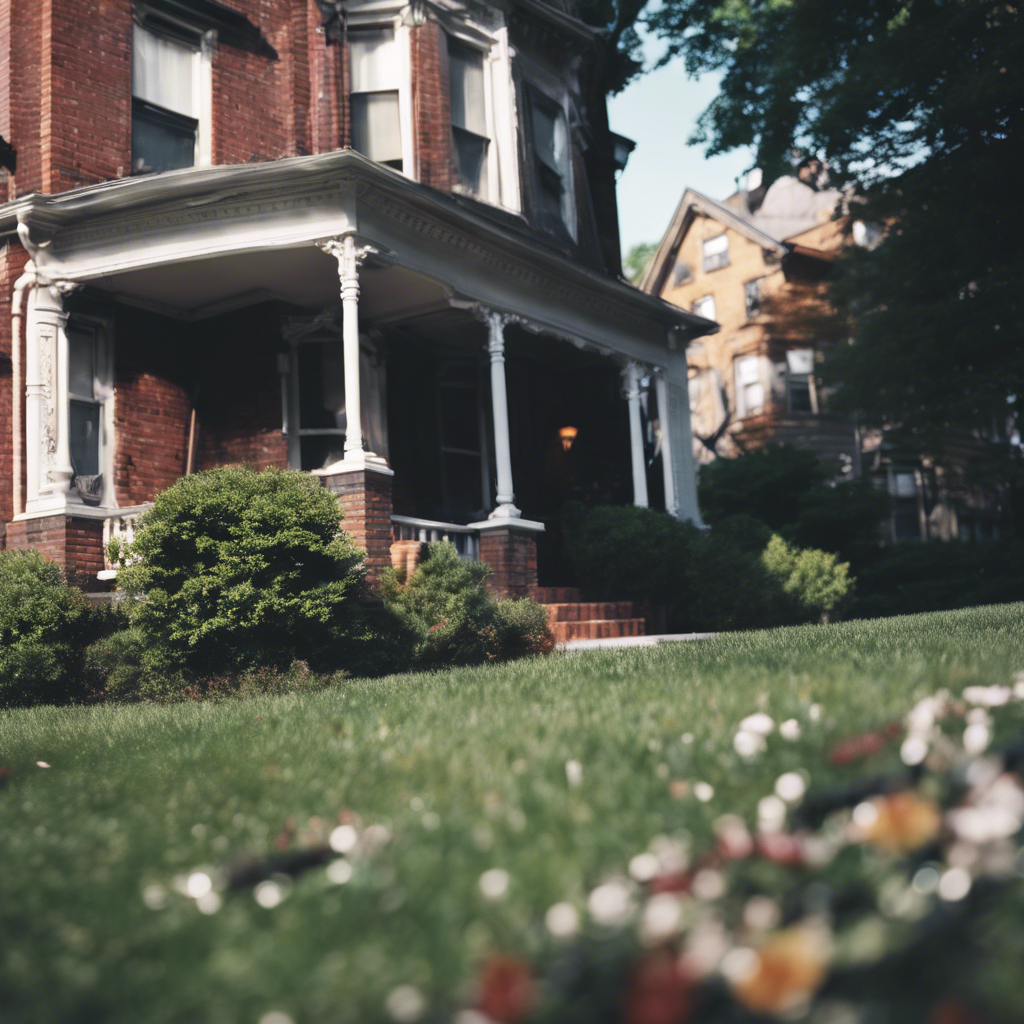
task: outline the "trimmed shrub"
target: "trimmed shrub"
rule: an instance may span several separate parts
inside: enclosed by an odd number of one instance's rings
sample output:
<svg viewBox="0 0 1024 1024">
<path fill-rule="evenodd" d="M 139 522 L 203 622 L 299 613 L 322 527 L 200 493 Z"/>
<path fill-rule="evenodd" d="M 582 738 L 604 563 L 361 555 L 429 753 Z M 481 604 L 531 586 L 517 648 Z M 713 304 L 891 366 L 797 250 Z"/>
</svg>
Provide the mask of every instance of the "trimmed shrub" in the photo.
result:
<svg viewBox="0 0 1024 1024">
<path fill-rule="evenodd" d="M 134 600 L 130 606 L 132 622 L 144 642 L 143 665 L 156 676 L 170 680 L 182 673 L 193 679 L 241 672 L 267 664 L 282 669 L 301 658 L 320 672 L 346 668 L 359 618 L 356 600 L 363 588 L 362 554 L 348 535 L 338 532 L 341 512 L 335 496 L 306 473 L 268 469 L 260 473 L 248 467 L 227 467 L 185 477 L 157 496 L 153 509 L 141 515 L 134 541 L 124 549 L 113 552 L 122 564 L 117 583 Z"/>
<path fill-rule="evenodd" d="M 80 591 L 66 584 L 63 571 L 36 551 L 0 551 L 0 706 L 27 705 L 81 699 L 88 696 L 81 679 L 80 665 L 83 648 L 106 628 L 105 616 L 91 608 Z"/>
<path fill-rule="evenodd" d="M 730 516 L 719 526 L 706 531 L 661 512 L 641 508 L 604 506 L 586 509 L 576 504 L 565 509 L 567 547 L 576 582 L 589 600 L 649 602 L 666 608 L 668 630 L 681 632 L 755 628 L 813 620 L 834 609 L 850 584 L 847 565 L 837 566 L 835 556 L 792 548 L 778 540 L 795 564 L 783 560 L 783 552 L 776 543 L 768 560 L 762 554 L 772 543 L 771 533 L 761 523 L 746 516 Z"/>
<path fill-rule="evenodd" d="M 834 610 L 851 592 L 853 584 L 849 576 L 849 565 L 838 561 L 837 556 L 815 549 L 800 549 L 788 544 L 778 535 L 773 535 L 761 556 L 761 560 L 768 573 L 781 587 L 801 612 L 826 621 Z"/>
<path fill-rule="evenodd" d="M 413 665 L 422 668 L 475 664 L 489 660 L 504 660 L 532 653 L 545 653 L 553 648 L 553 640 L 547 627 L 547 612 L 542 606 L 530 600 L 498 602 L 485 588 L 484 583 L 491 570 L 485 563 L 460 559 L 453 544 L 442 542 L 428 545 L 425 556 L 407 582 L 395 570 L 386 571 L 380 584 L 387 610 L 395 617 L 399 627 L 413 638 Z"/>
</svg>

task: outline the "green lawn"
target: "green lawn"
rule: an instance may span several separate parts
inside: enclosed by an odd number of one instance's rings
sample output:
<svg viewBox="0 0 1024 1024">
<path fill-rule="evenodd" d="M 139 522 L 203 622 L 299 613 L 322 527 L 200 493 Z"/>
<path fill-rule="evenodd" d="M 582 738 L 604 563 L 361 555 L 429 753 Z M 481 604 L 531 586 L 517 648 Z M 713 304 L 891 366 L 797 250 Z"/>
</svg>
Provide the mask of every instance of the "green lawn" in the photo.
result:
<svg viewBox="0 0 1024 1024">
<path fill-rule="evenodd" d="M 588 891 L 662 834 L 688 833 L 697 849 L 711 844 L 711 822 L 727 811 L 756 820 L 756 806 L 782 772 L 806 768 L 813 791 L 850 778 L 850 769 L 829 768 L 824 754 L 835 740 L 897 719 L 922 695 L 975 683 L 1003 683 L 1024 666 L 1024 604 L 911 617 L 741 634 L 653 648 L 556 656 L 508 665 L 356 682 L 320 693 L 219 703 L 0 711 L 0 765 L 12 769 L 0 792 L 0 1018 L 7 1022 L 151 1022 L 184 1020 L 255 1024 L 275 1009 L 299 1021 L 362 1022 L 386 1019 L 385 1000 L 398 985 L 415 985 L 450 1021 L 481 957 L 493 949 L 539 958 L 553 941 L 543 928 L 545 911 L 562 900 L 584 906 Z M 251 886 L 223 892 L 214 913 L 174 891 L 175 879 L 200 869 L 222 868 L 240 855 L 272 856 L 295 824 L 292 851 L 314 840 L 302 834 L 312 817 L 333 828 L 344 810 L 389 829 L 392 839 L 370 858 L 356 858 L 352 879 L 337 885 L 322 866 L 303 872 L 271 894 L 286 897 L 272 908 L 258 905 Z M 737 722 L 756 710 L 802 723 L 799 740 L 769 736 L 767 751 L 748 763 L 732 749 Z M 508 891 L 494 900 L 482 895 L 479 878 L 495 867 L 509 873 Z M 696 781 L 711 783 L 715 796 L 703 804 L 691 794 Z M 898 744 L 873 764 L 879 770 L 898 767 Z M 571 787 L 565 765 L 580 764 L 581 782 Z"/>
</svg>

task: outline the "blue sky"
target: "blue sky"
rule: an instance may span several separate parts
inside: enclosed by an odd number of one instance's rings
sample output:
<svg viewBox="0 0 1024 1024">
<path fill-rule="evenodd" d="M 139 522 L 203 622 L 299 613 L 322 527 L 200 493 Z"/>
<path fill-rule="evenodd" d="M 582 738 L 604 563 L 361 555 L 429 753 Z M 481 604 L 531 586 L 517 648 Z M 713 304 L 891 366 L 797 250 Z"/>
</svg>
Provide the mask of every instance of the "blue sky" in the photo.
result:
<svg viewBox="0 0 1024 1024">
<path fill-rule="evenodd" d="M 691 187 L 718 200 L 735 191 L 735 179 L 754 163 L 751 151 L 743 148 L 708 160 L 699 147 L 685 145 L 698 117 L 718 91 L 719 76 L 709 74 L 695 80 L 687 77 L 682 61 L 678 59 L 658 70 L 644 75 L 608 102 L 611 129 L 638 142 L 618 182 L 618 192 L 621 240 L 624 254 L 636 243 L 660 242 L 685 187 Z M 661 48 L 650 42 L 646 50 L 649 65 L 655 61 Z"/>
</svg>

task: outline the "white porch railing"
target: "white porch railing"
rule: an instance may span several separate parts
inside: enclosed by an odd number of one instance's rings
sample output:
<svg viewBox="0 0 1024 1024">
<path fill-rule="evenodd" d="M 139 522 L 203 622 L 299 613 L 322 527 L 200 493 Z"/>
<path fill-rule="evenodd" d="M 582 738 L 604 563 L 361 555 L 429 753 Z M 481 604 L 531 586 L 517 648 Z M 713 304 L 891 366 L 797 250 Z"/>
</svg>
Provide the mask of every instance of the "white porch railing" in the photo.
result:
<svg viewBox="0 0 1024 1024">
<path fill-rule="evenodd" d="M 153 507 L 153 503 L 146 504 L 115 510 L 103 520 L 103 548 L 105 569 L 97 575 L 99 579 L 111 579 L 116 578 L 117 568 L 110 563 L 107 553 L 109 541 L 116 537 L 123 545 L 131 542 L 134 538 L 136 521 L 140 515 Z"/>
<path fill-rule="evenodd" d="M 479 532 L 469 526 L 396 515 L 392 515 L 392 532 L 394 541 L 411 540 L 425 542 L 449 541 L 455 546 L 461 558 L 469 560 L 479 560 Z"/>
</svg>

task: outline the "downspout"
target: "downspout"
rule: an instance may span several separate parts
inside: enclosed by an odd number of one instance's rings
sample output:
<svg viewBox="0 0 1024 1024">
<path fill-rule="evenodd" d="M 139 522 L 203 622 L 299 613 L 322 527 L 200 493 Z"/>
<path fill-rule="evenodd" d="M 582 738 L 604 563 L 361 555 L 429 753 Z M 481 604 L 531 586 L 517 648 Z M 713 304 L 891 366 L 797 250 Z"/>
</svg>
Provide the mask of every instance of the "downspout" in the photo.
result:
<svg viewBox="0 0 1024 1024">
<path fill-rule="evenodd" d="M 22 429 L 24 418 L 24 391 L 25 369 L 23 361 L 22 328 L 25 317 L 24 305 L 27 301 L 27 288 L 35 282 L 34 266 L 30 261 L 14 286 L 12 295 L 11 342 L 12 378 L 12 482 L 13 514 L 17 515 L 24 511 L 24 495 L 22 483 L 22 464 L 24 460 L 22 441 Z"/>
</svg>

